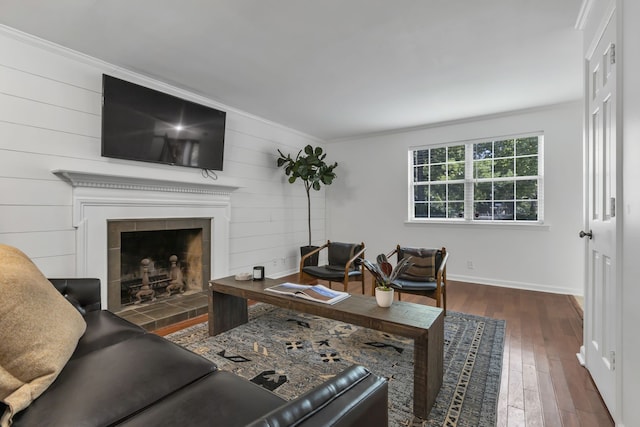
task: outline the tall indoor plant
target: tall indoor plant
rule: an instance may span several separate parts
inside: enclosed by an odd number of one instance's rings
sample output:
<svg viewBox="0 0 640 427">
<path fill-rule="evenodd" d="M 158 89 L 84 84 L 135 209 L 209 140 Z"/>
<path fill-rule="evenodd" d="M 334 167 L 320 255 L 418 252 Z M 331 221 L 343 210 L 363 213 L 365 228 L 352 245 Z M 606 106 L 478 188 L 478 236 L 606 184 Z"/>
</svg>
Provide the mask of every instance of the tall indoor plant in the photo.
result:
<svg viewBox="0 0 640 427">
<path fill-rule="evenodd" d="M 304 185 L 307 197 L 307 204 L 308 242 L 308 246 L 301 248 L 301 256 L 313 250 L 311 234 L 311 208 L 310 193 L 311 189 L 318 191 L 322 185 L 328 186 L 332 183 L 336 176 L 333 170 L 338 166 L 337 162 L 330 164 L 325 162 L 326 155 L 321 147 L 314 147 L 307 145 L 304 149 L 299 151 L 294 159 L 289 154 L 285 156 L 279 149 L 278 152 L 280 156 L 277 160 L 277 166 L 284 168 L 285 173 L 288 177 L 289 183 L 294 183 L 299 178 Z"/>
</svg>

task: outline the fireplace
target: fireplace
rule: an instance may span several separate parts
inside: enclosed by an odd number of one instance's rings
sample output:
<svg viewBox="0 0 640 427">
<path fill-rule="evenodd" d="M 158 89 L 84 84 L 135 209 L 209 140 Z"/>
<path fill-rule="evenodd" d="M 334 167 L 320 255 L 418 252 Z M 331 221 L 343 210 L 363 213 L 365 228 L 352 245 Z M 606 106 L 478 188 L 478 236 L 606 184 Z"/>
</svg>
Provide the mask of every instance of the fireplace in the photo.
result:
<svg viewBox="0 0 640 427">
<path fill-rule="evenodd" d="M 162 301 L 205 290 L 210 273 L 210 254 L 211 220 L 198 218 L 169 218 L 165 219 L 145 219 L 111 220 L 107 221 L 108 247 L 108 303 L 110 308 L 116 311 L 124 307 L 157 300 Z"/>
<path fill-rule="evenodd" d="M 57 170 L 52 172 L 73 186 L 72 203 L 72 223 L 76 230 L 76 252 L 74 262 L 77 277 L 96 277 L 102 281 L 101 300 L 103 308 L 118 312 L 122 307 L 120 285 L 122 269 L 120 255 L 112 256 L 114 251 L 119 251 L 122 243 L 121 232 L 190 229 L 202 228 L 202 287 L 211 279 L 227 276 L 229 272 L 229 236 L 231 205 L 231 192 L 240 187 L 228 179 L 211 180 L 169 180 L 165 178 L 141 177 L 63 170 Z M 178 260 L 181 266 L 185 259 L 180 253 L 176 253 Z"/>
</svg>

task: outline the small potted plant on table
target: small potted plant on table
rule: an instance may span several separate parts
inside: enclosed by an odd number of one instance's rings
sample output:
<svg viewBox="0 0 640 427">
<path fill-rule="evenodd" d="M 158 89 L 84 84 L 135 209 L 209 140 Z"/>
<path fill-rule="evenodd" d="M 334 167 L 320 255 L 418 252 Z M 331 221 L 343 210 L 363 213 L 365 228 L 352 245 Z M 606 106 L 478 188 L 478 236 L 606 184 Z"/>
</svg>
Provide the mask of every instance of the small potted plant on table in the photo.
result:
<svg viewBox="0 0 640 427">
<path fill-rule="evenodd" d="M 388 262 L 387 257 L 383 254 L 379 254 L 375 264 L 368 260 L 364 259 L 363 264 L 372 275 L 375 283 L 375 295 L 377 303 L 381 307 L 390 307 L 394 298 L 394 288 L 390 285 L 413 264 L 409 261 L 411 257 L 405 258 L 399 261 L 395 268 Z M 398 284 L 395 284 L 396 287 L 402 287 Z"/>
</svg>

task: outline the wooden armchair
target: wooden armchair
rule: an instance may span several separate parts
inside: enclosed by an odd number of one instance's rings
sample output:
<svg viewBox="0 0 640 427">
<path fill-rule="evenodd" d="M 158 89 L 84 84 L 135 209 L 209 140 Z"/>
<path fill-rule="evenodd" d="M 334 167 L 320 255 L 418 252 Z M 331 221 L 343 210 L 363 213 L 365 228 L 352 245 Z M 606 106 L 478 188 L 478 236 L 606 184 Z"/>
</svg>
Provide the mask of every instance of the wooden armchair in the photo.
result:
<svg viewBox="0 0 640 427">
<path fill-rule="evenodd" d="M 390 285 L 395 289 L 398 294 L 398 298 L 401 299 L 401 294 L 405 293 L 421 295 L 436 299 L 436 306 L 442 308 L 446 316 L 446 266 L 449 254 L 444 247 L 437 249 L 432 249 L 405 247 L 397 246 L 387 257 L 389 260 L 395 253 L 397 256 L 397 261 L 407 257 L 411 257 L 412 266 L 396 280 Z"/>
<path fill-rule="evenodd" d="M 344 292 L 348 291 L 348 283 L 352 281 L 361 281 L 362 292 L 364 295 L 364 268 L 359 259 L 364 258 L 365 248 L 365 243 L 344 243 L 327 241 L 327 243 L 315 250 L 303 256 L 300 261 L 299 280 L 300 283 L 307 283 L 319 279 L 328 281 L 331 288 L 331 282 L 342 282 L 344 287 Z M 328 256 L 328 264 L 323 266 L 305 266 L 305 259 L 327 248 Z"/>
</svg>

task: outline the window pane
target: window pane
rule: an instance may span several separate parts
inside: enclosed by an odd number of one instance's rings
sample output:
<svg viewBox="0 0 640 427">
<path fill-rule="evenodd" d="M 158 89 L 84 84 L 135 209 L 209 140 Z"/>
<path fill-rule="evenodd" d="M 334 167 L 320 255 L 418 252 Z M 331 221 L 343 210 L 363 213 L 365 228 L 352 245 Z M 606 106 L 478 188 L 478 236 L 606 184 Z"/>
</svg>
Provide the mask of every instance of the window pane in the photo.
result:
<svg viewBox="0 0 640 427">
<path fill-rule="evenodd" d="M 517 181 L 516 186 L 516 199 L 534 199 L 534 200 L 538 199 L 537 188 L 537 180 L 524 180 L 522 181 Z"/>
<path fill-rule="evenodd" d="M 446 179 L 446 166 L 445 164 L 442 164 L 438 165 L 432 165 L 430 170 L 431 172 L 430 180 L 433 181 L 445 181 Z"/>
<path fill-rule="evenodd" d="M 414 186 L 414 201 L 425 201 L 428 199 L 429 193 L 429 186 L 427 185 L 418 185 Z"/>
<path fill-rule="evenodd" d="M 537 201 L 517 201 L 516 204 L 516 220 L 529 220 L 533 221 L 537 220 Z"/>
<path fill-rule="evenodd" d="M 464 179 L 465 175 L 465 164 L 463 163 L 456 163 L 454 164 L 448 164 L 448 179 L 451 180 L 459 180 Z"/>
<path fill-rule="evenodd" d="M 501 159 L 495 160 L 494 167 L 494 177 L 509 177 L 514 176 L 513 165 L 513 158 L 508 158 L 506 159 Z"/>
<path fill-rule="evenodd" d="M 492 193 L 492 182 L 484 182 L 482 183 L 476 183 L 474 187 L 474 200 L 493 200 Z"/>
<path fill-rule="evenodd" d="M 483 160 L 479 161 L 474 161 L 474 177 L 478 179 L 485 178 L 492 178 L 492 160 Z"/>
<path fill-rule="evenodd" d="M 414 182 L 421 182 L 428 181 L 428 166 L 419 166 L 414 168 Z"/>
<path fill-rule="evenodd" d="M 495 200 L 514 200 L 514 181 L 499 181 L 494 183 L 494 194 Z"/>
<path fill-rule="evenodd" d="M 492 211 L 491 213 L 492 203 L 490 202 L 474 202 L 474 220 L 492 220 Z"/>
<path fill-rule="evenodd" d="M 433 201 L 446 201 L 446 185 L 442 184 L 438 185 L 432 185 L 431 187 L 430 196 L 430 200 Z"/>
<path fill-rule="evenodd" d="M 417 150 L 415 151 L 414 152 L 414 160 L 413 158 L 414 165 L 418 165 L 427 164 L 428 162 L 429 150 Z"/>
<path fill-rule="evenodd" d="M 520 138 L 516 140 L 516 155 L 519 156 L 538 154 L 538 137 L 536 136 L 534 137 Z"/>
<path fill-rule="evenodd" d="M 430 204 L 430 217 L 433 218 L 445 218 L 446 216 L 446 204 L 442 202 L 435 202 Z"/>
<path fill-rule="evenodd" d="M 474 160 L 488 159 L 493 157 L 493 153 L 492 142 L 487 142 L 481 143 L 474 144 L 474 149 L 473 156 Z"/>
<path fill-rule="evenodd" d="M 446 147 L 441 147 L 443 148 L 439 148 L 431 149 L 430 159 L 430 163 L 442 163 L 446 162 Z"/>
<path fill-rule="evenodd" d="M 449 184 L 448 187 L 448 200 L 451 201 L 464 201 L 464 183 L 460 183 L 458 184 Z"/>
<path fill-rule="evenodd" d="M 494 205 L 494 220 L 514 220 L 514 202 L 496 202 Z"/>
<path fill-rule="evenodd" d="M 464 144 L 459 146 L 448 147 L 448 161 L 451 162 L 460 161 L 464 161 L 465 159 L 465 148 Z"/>
<path fill-rule="evenodd" d="M 516 158 L 516 170 L 517 176 L 538 176 L 538 160 L 537 156 L 531 156 L 533 157 Z"/>
<path fill-rule="evenodd" d="M 494 155 L 496 158 L 505 157 L 512 157 L 514 154 L 514 140 L 496 141 L 494 145 Z"/>
<path fill-rule="evenodd" d="M 414 209 L 414 214 L 416 218 L 428 218 L 428 205 L 424 203 L 416 203 Z"/>
<path fill-rule="evenodd" d="M 448 218 L 464 218 L 464 202 L 450 202 L 448 205 Z"/>
</svg>

